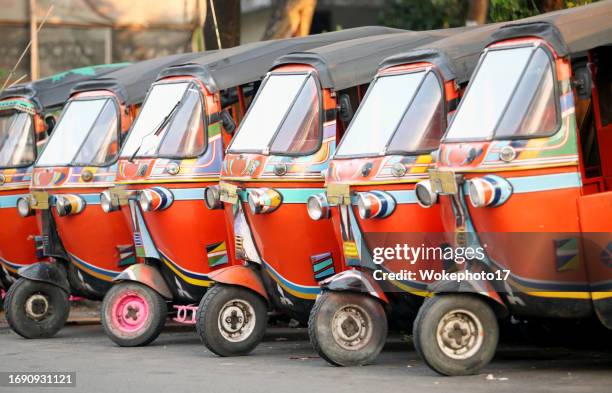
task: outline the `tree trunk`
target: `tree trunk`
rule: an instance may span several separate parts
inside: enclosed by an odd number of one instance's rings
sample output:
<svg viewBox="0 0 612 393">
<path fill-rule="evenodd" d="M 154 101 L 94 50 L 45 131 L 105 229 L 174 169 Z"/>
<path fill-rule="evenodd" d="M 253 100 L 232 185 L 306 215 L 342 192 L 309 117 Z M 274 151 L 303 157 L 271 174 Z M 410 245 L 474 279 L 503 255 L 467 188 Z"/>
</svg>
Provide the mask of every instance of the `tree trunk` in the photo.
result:
<svg viewBox="0 0 612 393">
<path fill-rule="evenodd" d="M 565 8 L 564 5 L 564 1 L 562 0 L 536 0 L 537 7 L 541 14 L 542 13 L 558 10 Z"/>
<path fill-rule="evenodd" d="M 206 17 L 204 25 L 204 41 L 206 50 L 219 49 L 218 41 L 220 40 L 221 48 L 229 48 L 240 44 L 240 17 L 241 13 L 240 0 L 205 0 L 207 3 L 207 8 Z M 216 18 L 216 27 L 212 12 L 215 12 Z M 219 37 L 217 37 L 217 27 L 219 32 Z"/>
<path fill-rule="evenodd" d="M 467 19 L 466 22 L 466 26 L 470 26 L 481 25 L 485 24 L 487 20 L 489 1 L 487 0 L 470 0 Z"/>
<path fill-rule="evenodd" d="M 263 38 L 263 40 L 294 37 L 301 36 L 305 36 L 309 34 L 312 21 L 317 2 L 316 0 L 274 0 L 272 14 L 268 22 Z"/>
</svg>

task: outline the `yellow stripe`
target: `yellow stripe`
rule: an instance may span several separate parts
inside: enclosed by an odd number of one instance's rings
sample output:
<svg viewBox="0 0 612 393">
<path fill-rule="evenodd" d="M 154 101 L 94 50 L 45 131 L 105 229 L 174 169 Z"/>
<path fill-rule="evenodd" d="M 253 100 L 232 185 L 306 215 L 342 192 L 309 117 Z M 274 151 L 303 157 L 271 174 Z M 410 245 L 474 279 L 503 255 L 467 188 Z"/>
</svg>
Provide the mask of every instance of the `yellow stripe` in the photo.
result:
<svg viewBox="0 0 612 393">
<path fill-rule="evenodd" d="M 72 262 L 80 269 L 84 271 L 88 274 L 97 278 L 103 281 L 109 282 L 113 282 L 113 278 L 111 278 L 102 274 L 95 272 L 90 269 L 79 263 L 75 260 L 71 258 L 71 262 Z"/>
<path fill-rule="evenodd" d="M 209 287 L 211 285 L 212 281 L 208 280 L 194 279 L 187 276 L 182 273 L 171 264 L 164 258 L 162 258 L 163 262 L 178 276 L 183 280 L 188 283 L 197 286 Z"/>
<path fill-rule="evenodd" d="M 591 296 L 593 300 L 601 300 L 605 299 L 612 298 L 612 291 L 608 291 L 604 292 L 591 292 Z"/>
</svg>

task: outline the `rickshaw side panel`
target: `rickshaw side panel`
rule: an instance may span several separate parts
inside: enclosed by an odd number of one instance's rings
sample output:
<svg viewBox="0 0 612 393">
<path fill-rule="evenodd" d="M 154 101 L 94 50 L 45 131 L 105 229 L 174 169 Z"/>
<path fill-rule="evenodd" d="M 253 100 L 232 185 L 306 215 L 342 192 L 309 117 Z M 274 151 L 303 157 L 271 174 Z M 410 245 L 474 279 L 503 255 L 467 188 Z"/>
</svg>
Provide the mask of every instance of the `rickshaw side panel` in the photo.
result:
<svg viewBox="0 0 612 393">
<path fill-rule="evenodd" d="M 607 327 L 612 329 L 612 191 L 602 193 L 583 196 L 578 199 L 578 206 L 583 237 L 585 258 L 591 286 L 591 295 L 596 313 L 601 322 Z"/>
</svg>

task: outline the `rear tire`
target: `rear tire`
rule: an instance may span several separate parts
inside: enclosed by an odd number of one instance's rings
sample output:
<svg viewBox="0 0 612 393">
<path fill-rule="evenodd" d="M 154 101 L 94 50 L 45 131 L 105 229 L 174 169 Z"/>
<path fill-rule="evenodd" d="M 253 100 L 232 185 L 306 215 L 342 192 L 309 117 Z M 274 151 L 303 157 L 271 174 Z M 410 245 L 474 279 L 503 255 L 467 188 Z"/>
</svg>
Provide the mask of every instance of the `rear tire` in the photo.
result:
<svg viewBox="0 0 612 393">
<path fill-rule="evenodd" d="M 209 289 L 201 301 L 196 316 L 197 321 L 196 328 L 202 342 L 209 350 L 218 355 L 224 357 L 248 355 L 262 341 L 267 325 L 267 304 L 261 296 L 250 290 L 239 286 L 217 284 Z"/>
<path fill-rule="evenodd" d="M 490 306 L 483 300 L 471 295 L 450 294 L 434 296 L 426 300 L 418 313 L 413 332 L 415 348 L 428 366 L 440 374 L 449 376 L 470 375 L 478 372 L 490 362 L 495 353 L 499 335 L 499 329 L 496 317 Z"/>
<path fill-rule="evenodd" d="M 52 284 L 20 278 L 9 288 L 5 300 L 5 313 L 7 321 L 12 330 L 21 336 L 29 339 L 48 338 L 54 336 L 65 324 L 68 318 L 70 309 L 70 305 L 67 292 Z"/>
<path fill-rule="evenodd" d="M 167 318 L 167 305 L 164 299 L 156 291 L 145 285 L 135 282 L 121 282 L 111 288 L 104 298 L 101 313 L 101 319 L 105 332 L 110 339 L 120 346 L 127 347 L 143 346 L 152 342 L 159 336 Z"/>
<path fill-rule="evenodd" d="M 341 366 L 359 366 L 368 364 L 374 361 L 381 351 L 386 341 L 388 329 L 386 314 L 380 302 L 370 296 L 356 293 L 340 292 L 328 292 L 323 293 L 317 300 L 310 314 L 308 330 L 311 343 L 320 356 L 332 365 Z"/>
</svg>

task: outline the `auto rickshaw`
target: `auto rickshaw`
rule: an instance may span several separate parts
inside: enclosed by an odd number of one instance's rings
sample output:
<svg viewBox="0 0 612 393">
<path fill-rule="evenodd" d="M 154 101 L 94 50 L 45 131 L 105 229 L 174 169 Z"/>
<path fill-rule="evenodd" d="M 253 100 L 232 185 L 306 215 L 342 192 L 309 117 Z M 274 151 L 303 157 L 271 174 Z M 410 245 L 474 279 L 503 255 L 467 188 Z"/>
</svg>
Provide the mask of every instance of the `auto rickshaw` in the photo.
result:
<svg viewBox="0 0 612 393">
<path fill-rule="evenodd" d="M 437 150 L 442 136 L 481 53 L 498 25 L 487 25 L 461 32 L 384 60 L 331 160 L 326 176 L 326 191 L 309 197 L 307 208 L 310 219 L 333 224 L 336 242 L 347 269 L 320 281 L 322 292 L 310 314 L 309 333 L 312 344 L 322 357 L 332 364 L 344 366 L 368 364 L 378 355 L 386 340 L 389 318 L 400 327 L 410 326 L 424 298 L 428 295 L 426 279 L 417 274 L 420 269 L 443 271 L 444 265 L 440 255 L 421 257 L 419 261 L 379 260 L 376 250 L 401 245 L 433 247 L 442 245 L 444 241 L 439 205 L 427 208 L 418 205 L 414 185 L 427 177 L 427 169 L 434 167 L 431 153 Z M 396 273 L 391 280 L 381 273 Z M 415 272 L 414 278 L 408 278 L 407 271 Z"/>
<path fill-rule="evenodd" d="M 278 59 L 266 77 L 250 109 L 228 149 L 221 172 L 221 183 L 206 190 L 208 208 L 224 208 L 236 258 L 243 260 L 244 264 L 223 268 L 209 276 L 216 283 L 202 300 L 198 309 L 197 328 L 204 345 L 219 356 L 244 355 L 253 350 L 262 339 L 266 326 L 268 310 L 278 311 L 306 324 L 311 307 L 319 292 L 319 282 L 345 269 L 330 220 L 313 221 L 308 218 L 306 204 L 309 197 L 323 192 L 324 173 L 335 150 L 336 145 L 361 97 L 382 59 L 443 37 L 446 33 L 442 31 L 410 32 L 357 39 L 284 56 Z"/>
<path fill-rule="evenodd" d="M 19 197 L 16 208 L 24 218 L 37 220 L 42 238 L 42 253 L 50 261 L 42 261 L 20 269 L 17 274 L 21 277 L 9 290 L 6 305 L 6 317 L 11 328 L 24 338 L 44 338 L 52 336 L 65 324 L 70 309 L 69 294 L 100 301 L 109 288 L 113 277 L 122 271 L 123 267 L 136 262 L 130 229 L 125 223 L 120 213 L 105 214 L 100 206 L 100 191 L 113 186 L 119 148 L 125 135 L 148 88 L 160 70 L 190 54 L 170 56 L 129 65 L 100 77 L 79 83 L 73 89 L 52 135 L 34 165 L 30 187 L 32 193 Z"/>
<path fill-rule="evenodd" d="M 610 129 L 612 80 L 612 2 L 601 2 L 504 25 L 493 36 L 492 42 L 484 51 L 464 97 L 441 143 L 436 168 L 429 172 L 429 182 L 424 184 L 421 203 L 427 205 L 435 202 L 437 196 L 446 230 L 454 235 L 453 247 L 481 248 L 483 255 L 461 264 L 462 278 L 441 280 L 430 286 L 435 295 L 423 303 L 414 325 L 415 348 L 429 366 L 443 375 L 460 375 L 476 373 L 490 361 L 495 352 L 498 339 L 498 318 L 526 321 L 597 318 L 608 328 L 612 328 L 612 265 L 610 261 L 612 245 L 612 178 Z"/>
<path fill-rule="evenodd" d="M 131 130 L 119 161 L 117 182 L 121 187 L 114 190 L 109 197 L 112 208 L 123 211 L 133 231 L 137 254 L 145 259 L 147 263 L 129 267 L 115 279 L 117 283 L 105 297 L 102 309 L 102 323 L 108 336 L 120 346 L 136 346 L 149 344 L 158 336 L 165 323 L 168 313 L 167 302 L 173 306 L 174 321 L 194 325 L 196 306 L 211 283 L 210 272 L 232 264 L 233 257 L 227 247 L 223 211 L 206 209 L 204 202 L 204 188 L 217 183 L 225 149 L 259 82 L 276 58 L 296 48 L 305 49 L 351 38 L 385 33 L 395 29 L 368 27 L 293 39 L 259 42 L 209 53 L 185 63 L 164 70 L 149 92 L 142 111 Z"/>
<path fill-rule="evenodd" d="M 29 191 L 33 163 L 44 145 L 55 124 L 56 117 L 69 96 L 69 92 L 76 83 L 103 75 L 126 64 L 111 64 L 74 69 L 29 83 L 10 87 L 0 93 L 0 223 L 0 287 L 8 288 L 18 277 L 17 272 L 20 268 L 45 259 L 35 246 L 40 237 L 35 218 L 26 204 L 16 205 L 20 198 L 26 195 Z"/>
</svg>

